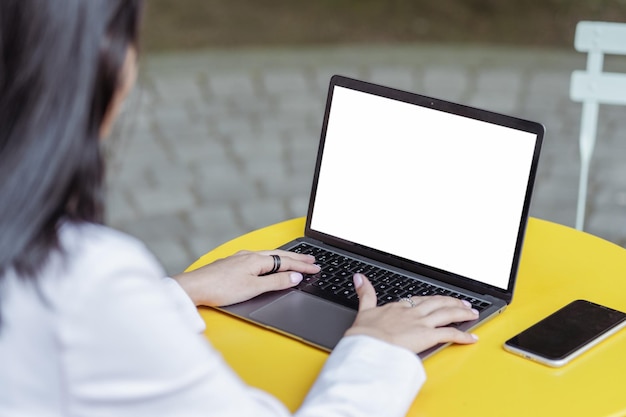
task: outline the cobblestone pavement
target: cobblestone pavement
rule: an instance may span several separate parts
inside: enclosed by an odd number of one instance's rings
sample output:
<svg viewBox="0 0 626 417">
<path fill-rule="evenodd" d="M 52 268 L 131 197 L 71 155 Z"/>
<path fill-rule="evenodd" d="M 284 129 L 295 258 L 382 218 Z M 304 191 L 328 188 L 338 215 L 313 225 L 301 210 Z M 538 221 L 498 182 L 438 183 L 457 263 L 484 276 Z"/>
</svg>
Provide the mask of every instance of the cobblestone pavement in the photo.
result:
<svg viewBox="0 0 626 417">
<path fill-rule="evenodd" d="M 169 273 L 180 272 L 204 252 L 234 237 L 266 225 L 305 214 L 317 147 L 327 86 L 330 76 L 337 73 L 542 122 L 547 128 L 530 215 L 571 226 L 575 219 L 579 167 L 578 150 L 580 104 L 569 100 L 569 83 L 572 70 L 585 68 L 586 56 L 573 51 L 486 47 L 480 46 L 405 45 L 401 46 L 356 46 L 286 49 L 217 50 L 144 56 L 139 85 L 127 105 L 114 137 L 109 142 L 108 223 L 142 239 L 155 252 Z M 621 245 L 626 245 L 626 163 L 626 107 L 600 106 L 598 140 L 591 169 L 585 230 Z M 622 70 L 626 64 L 616 59 L 607 63 Z"/>
</svg>

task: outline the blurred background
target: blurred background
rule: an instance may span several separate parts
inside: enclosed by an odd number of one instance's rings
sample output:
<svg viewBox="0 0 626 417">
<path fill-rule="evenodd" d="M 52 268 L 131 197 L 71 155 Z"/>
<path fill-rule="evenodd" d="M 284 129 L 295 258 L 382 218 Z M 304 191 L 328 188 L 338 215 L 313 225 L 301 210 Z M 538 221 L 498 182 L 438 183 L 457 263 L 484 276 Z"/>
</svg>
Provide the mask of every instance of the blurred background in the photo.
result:
<svg viewBox="0 0 626 417">
<path fill-rule="evenodd" d="M 181 271 L 204 253 L 235 236 L 285 219 L 305 215 L 328 81 L 332 74 L 337 73 L 537 121 L 548 127 L 530 215 L 572 226 L 574 222 L 579 172 L 578 141 L 581 105 L 569 99 L 569 83 L 572 70 L 586 68 L 586 55 L 573 50 L 576 22 L 583 20 L 626 22 L 626 0 L 544 0 L 536 3 L 507 0 L 323 0 L 313 1 L 289 0 L 148 0 L 144 18 L 140 80 L 111 141 L 107 146 L 109 162 L 108 223 L 140 238 L 156 253 L 170 275 Z M 585 230 L 622 246 L 626 245 L 626 136 L 626 107 L 601 106 L 598 141 L 592 164 Z M 626 60 L 609 56 L 606 66 L 615 71 L 626 71 Z"/>
<path fill-rule="evenodd" d="M 576 23 L 581 20 L 621 21 L 625 16 L 626 1 L 620 0 L 543 0 L 539 2 L 528 2 L 509 0 L 269 0 L 262 1 L 245 0 L 149 0 L 144 28 L 144 42 L 149 51 L 213 47 L 284 46 L 299 46 L 344 43 L 448 42 L 481 43 L 508 45 L 571 47 Z"/>
</svg>

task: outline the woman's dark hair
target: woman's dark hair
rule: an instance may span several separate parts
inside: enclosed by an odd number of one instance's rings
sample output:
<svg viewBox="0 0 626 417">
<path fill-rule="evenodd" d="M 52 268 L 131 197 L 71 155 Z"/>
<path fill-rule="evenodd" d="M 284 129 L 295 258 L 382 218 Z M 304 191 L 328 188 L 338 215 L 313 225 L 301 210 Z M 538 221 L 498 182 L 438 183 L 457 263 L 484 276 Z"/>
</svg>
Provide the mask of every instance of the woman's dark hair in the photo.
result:
<svg viewBox="0 0 626 417">
<path fill-rule="evenodd" d="M 0 0 L 0 282 L 10 268 L 26 279 L 33 279 L 52 251 L 59 248 L 57 230 L 61 219 L 79 222 L 101 223 L 103 219 L 103 185 L 104 169 L 99 140 L 101 124 L 121 81 L 120 76 L 129 46 L 137 46 L 141 0 Z"/>
</svg>

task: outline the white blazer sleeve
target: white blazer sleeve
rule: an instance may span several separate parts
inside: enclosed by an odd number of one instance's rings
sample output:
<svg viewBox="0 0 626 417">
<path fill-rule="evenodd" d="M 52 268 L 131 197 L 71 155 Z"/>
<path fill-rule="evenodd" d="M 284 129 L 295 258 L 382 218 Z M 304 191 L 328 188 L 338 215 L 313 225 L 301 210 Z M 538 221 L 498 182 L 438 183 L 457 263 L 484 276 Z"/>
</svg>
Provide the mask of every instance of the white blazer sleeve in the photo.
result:
<svg viewBox="0 0 626 417">
<path fill-rule="evenodd" d="M 351 336 L 341 340 L 328 359 L 321 373 L 297 414 L 298 417 L 321 416 L 327 417 L 342 416 L 404 416 L 427 377 L 418 356 L 409 351 L 366 336 Z"/>
<path fill-rule="evenodd" d="M 197 333 L 202 333 L 205 329 L 205 323 L 193 302 L 177 281 L 169 277 L 164 277 L 162 282 L 170 296 L 171 296 L 177 307 L 179 312 L 184 316 L 184 320 L 188 323 L 193 331 Z"/>
</svg>

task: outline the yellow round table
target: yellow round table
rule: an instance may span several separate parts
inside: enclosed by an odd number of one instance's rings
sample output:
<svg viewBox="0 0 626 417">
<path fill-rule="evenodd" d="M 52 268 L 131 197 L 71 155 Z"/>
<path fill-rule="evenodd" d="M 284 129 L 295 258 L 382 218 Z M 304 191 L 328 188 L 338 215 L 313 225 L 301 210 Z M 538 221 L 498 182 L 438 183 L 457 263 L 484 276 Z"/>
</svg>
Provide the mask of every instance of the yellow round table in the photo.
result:
<svg viewBox="0 0 626 417">
<path fill-rule="evenodd" d="M 562 368 L 551 368 L 516 356 L 501 349 L 503 342 L 525 328 L 571 301 L 582 298 L 626 312 L 626 250 L 602 239 L 564 226 L 537 219 L 531 218 L 528 225 L 516 289 L 512 304 L 500 315 L 476 330 L 480 342 L 470 346 L 451 346 L 424 361 L 428 380 L 414 402 L 408 415 L 413 416 L 626 416 L 626 331 L 619 332 Z M 294 411 L 298 408 L 321 368 L 328 353 L 210 308 L 201 308 L 200 312 L 207 325 L 206 336 L 232 367 L 247 383 L 272 393 Z M 298 218 L 261 229 L 227 242 L 198 259 L 188 270 L 194 269 L 242 249 L 255 250 L 275 248 L 303 234 L 305 218 Z"/>
</svg>

